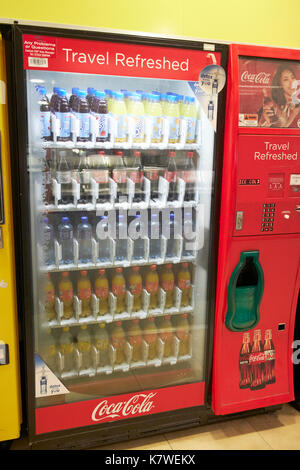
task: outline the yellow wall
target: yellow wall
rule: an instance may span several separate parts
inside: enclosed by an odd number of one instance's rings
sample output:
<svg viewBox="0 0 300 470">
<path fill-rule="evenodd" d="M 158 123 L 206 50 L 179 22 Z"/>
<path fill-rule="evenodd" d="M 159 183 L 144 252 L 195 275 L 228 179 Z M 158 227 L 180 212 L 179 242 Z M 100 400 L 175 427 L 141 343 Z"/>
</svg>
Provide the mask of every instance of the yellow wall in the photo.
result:
<svg viewBox="0 0 300 470">
<path fill-rule="evenodd" d="M 108 28 L 148 32 L 162 34 L 226 41 L 300 48 L 299 20 L 300 16 L 300 0 L 127 0 L 89 0 L 85 2 L 81 0 L 53 0 L 49 2 L 38 0 L 10 0 L 2 3 L 0 14 L 2 18 L 13 18 L 19 20 L 48 22 L 79 25 L 101 28 Z"/>
</svg>

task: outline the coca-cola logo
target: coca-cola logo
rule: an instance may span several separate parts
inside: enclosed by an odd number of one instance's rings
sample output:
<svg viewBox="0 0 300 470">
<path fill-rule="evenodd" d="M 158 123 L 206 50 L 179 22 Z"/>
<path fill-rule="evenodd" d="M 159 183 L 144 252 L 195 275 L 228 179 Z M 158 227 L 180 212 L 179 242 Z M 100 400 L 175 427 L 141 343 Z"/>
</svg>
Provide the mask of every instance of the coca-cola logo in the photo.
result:
<svg viewBox="0 0 300 470">
<path fill-rule="evenodd" d="M 265 356 L 264 352 L 257 352 L 259 353 L 254 353 L 250 354 L 249 359 L 249 364 L 264 362 Z"/>
<path fill-rule="evenodd" d="M 152 400 L 157 393 L 153 393 L 145 394 L 141 393 L 132 396 L 129 400 L 108 404 L 110 403 L 106 400 L 101 401 L 92 412 L 92 420 L 97 422 L 102 421 L 106 419 L 110 419 L 119 418 L 122 416 L 129 417 L 150 412 L 155 406 Z"/>
<path fill-rule="evenodd" d="M 261 84 L 268 85 L 270 81 L 271 74 L 269 73 L 263 72 L 255 73 L 251 73 L 248 71 L 244 71 L 241 75 L 241 81 L 243 82 L 247 82 Z"/>
</svg>

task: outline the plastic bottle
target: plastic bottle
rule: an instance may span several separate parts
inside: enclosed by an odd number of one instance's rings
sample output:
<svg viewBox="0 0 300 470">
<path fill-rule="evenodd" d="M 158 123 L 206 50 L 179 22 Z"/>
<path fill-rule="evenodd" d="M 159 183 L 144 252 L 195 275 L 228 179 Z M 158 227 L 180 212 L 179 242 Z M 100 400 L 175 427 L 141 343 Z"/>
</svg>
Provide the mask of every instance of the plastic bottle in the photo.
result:
<svg viewBox="0 0 300 470">
<path fill-rule="evenodd" d="M 57 141 L 66 141 L 70 140 L 71 136 L 71 117 L 70 110 L 67 98 L 65 89 L 59 88 L 58 91 L 58 98 L 57 102 L 55 102 L 54 106 L 54 110 L 56 118 L 60 120 L 59 130 L 59 134 L 57 137 Z"/>
<path fill-rule="evenodd" d="M 110 198 L 109 172 L 108 165 L 108 159 L 105 154 L 105 151 L 97 151 L 97 158 L 94 159 L 91 170 L 91 175 L 98 185 L 98 196 L 96 200 L 97 205 L 99 202 L 100 204 L 109 202 Z"/>
<path fill-rule="evenodd" d="M 191 285 L 191 275 L 188 268 L 188 263 L 184 262 L 185 263 L 182 263 L 178 271 L 177 278 L 177 284 L 179 288 L 180 288 L 182 292 L 181 301 L 181 307 L 185 307 L 189 305 L 190 305 Z"/>
<path fill-rule="evenodd" d="M 69 99 L 69 106 L 71 111 L 73 110 L 73 106 L 74 106 L 78 97 L 77 93 L 79 90 L 79 88 L 78 87 L 74 87 L 73 89 L 72 87 L 72 93 Z"/>
<path fill-rule="evenodd" d="M 108 216 L 100 216 L 100 222 L 96 225 L 101 224 L 102 230 L 96 230 L 96 235 L 98 239 L 99 250 L 98 257 L 98 261 L 101 263 L 106 263 L 110 262 L 111 252 L 111 246 L 109 237 L 103 238 L 102 237 L 103 236 L 107 234 L 109 229 L 108 220 Z M 101 236 L 101 237 L 100 239 L 98 236 L 98 231 Z"/>
<path fill-rule="evenodd" d="M 115 260 L 118 261 L 122 261 L 126 260 L 128 256 L 127 249 L 127 226 L 124 221 L 124 215 L 119 213 L 118 215 L 117 222 L 117 236 L 115 254 Z"/>
<path fill-rule="evenodd" d="M 99 323 L 95 330 L 93 343 L 99 354 L 99 361 L 98 366 L 103 367 L 109 364 L 109 356 L 108 352 L 109 342 L 109 336 L 107 330 L 105 326 L 105 323 Z"/>
<path fill-rule="evenodd" d="M 58 286 L 59 298 L 63 305 L 63 319 L 69 319 L 74 316 L 73 315 L 73 298 L 74 300 L 73 286 L 72 282 L 69 277 L 69 273 L 67 272 L 62 272 L 60 280 Z"/>
<path fill-rule="evenodd" d="M 156 309 L 158 305 L 158 297 L 159 281 L 159 277 L 157 271 L 156 265 L 151 265 L 146 275 L 145 282 L 145 287 L 146 291 L 150 294 L 149 307 L 149 309 Z"/>
<path fill-rule="evenodd" d="M 128 123 L 126 106 L 124 101 L 124 97 L 123 93 L 117 92 L 112 92 L 113 99 L 111 105 L 111 114 L 116 127 L 115 128 L 115 142 L 123 143 L 127 141 L 128 137 Z"/>
<path fill-rule="evenodd" d="M 142 331 L 139 324 L 139 319 L 134 319 L 130 324 L 130 325 L 127 332 L 128 341 L 129 343 L 132 347 L 132 362 L 137 362 L 142 360 L 142 341 L 143 337 L 142 335 Z"/>
<path fill-rule="evenodd" d="M 44 160 L 43 165 L 42 171 L 43 173 L 42 177 L 43 191 L 42 197 L 45 205 L 47 205 L 51 203 L 52 197 L 52 163 L 51 150 L 47 148 L 46 152 L 46 156 Z"/>
<path fill-rule="evenodd" d="M 77 142 L 85 142 L 89 140 L 90 136 L 90 117 L 89 106 L 87 101 L 85 97 L 86 95 L 84 90 L 77 90 L 77 99 L 73 101 L 73 112 L 78 120 L 79 122 L 79 129 L 77 137 Z"/>
<path fill-rule="evenodd" d="M 121 321 L 117 321 L 113 326 L 111 332 L 111 343 L 114 348 L 115 348 L 116 352 L 115 364 L 119 364 L 125 362 L 124 348 L 125 346 L 125 333 Z"/>
<path fill-rule="evenodd" d="M 149 347 L 148 352 L 148 360 L 152 360 L 156 358 L 158 353 L 157 348 L 158 330 L 156 326 L 155 321 L 153 317 L 149 317 L 145 322 L 143 330 L 143 334 L 144 340 L 148 343 Z"/>
<path fill-rule="evenodd" d="M 43 261 L 45 265 L 50 265 L 55 264 L 54 240 L 54 230 L 53 226 L 49 222 L 48 216 L 43 219 L 41 239 L 43 255 Z"/>
<path fill-rule="evenodd" d="M 171 308 L 174 306 L 175 288 L 175 283 L 174 274 L 172 268 L 172 264 L 166 264 L 163 269 L 160 275 L 160 282 L 161 288 L 166 292 L 165 308 Z"/>
<path fill-rule="evenodd" d="M 196 125 L 197 111 L 195 102 L 195 98 L 193 97 L 186 96 L 182 105 L 181 106 L 181 113 L 182 117 L 186 122 L 186 127 L 187 131 L 186 138 L 186 143 L 188 144 L 197 142 L 196 141 Z"/>
<path fill-rule="evenodd" d="M 161 256 L 161 232 L 159 220 L 159 214 L 154 212 L 151 212 L 151 218 L 149 222 L 149 258 L 152 259 L 160 258 Z"/>
<path fill-rule="evenodd" d="M 166 358 L 171 356 L 173 351 L 172 350 L 172 345 L 174 334 L 173 328 L 172 324 L 170 320 L 170 315 L 166 315 L 162 320 L 160 323 L 159 328 L 159 334 L 160 338 L 164 341 L 164 357 Z"/>
<path fill-rule="evenodd" d="M 115 268 L 115 272 L 112 278 L 112 292 L 116 298 L 116 313 L 121 313 L 126 310 L 125 309 L 126 286 L 126 282 L 121 267 Z"/>
<path fill-rule="evenodd" d="M 96 90 L 92 87 L 88 87 L 87 89 L 86 100 L 90 108 L 91 108 L 96 92 Z"/>
<path fill-rule="evenodd" d="M 79 224 L 77 228 L 77 234 L 78 248 L 79 252 L 78 255 L 78 259 L 80 263 L 90 263 L 92 260 L 92 226 L 88 221 L 88 217 L 82 216 Z"/>
<path fill-rule="evenodd" d="M 145 114 L 144 105 L 142 101 L 142 96 L 137 93 L 130 93 L 128 97 L 128 102 L 127 111 L 128 115 L 133 121 L 133 143 L 140 143 L 144 142 L 145 138 Z"/>
<path fill-rule="evenodd" d="M 178 175 L 176 163 L 176 152 L 174 151 L 170 151 L 169 154 L 169 159 L 168 166 L 164 173 L 164 177 L 169 183 L 168 201 L 174 201 L 178 200 L 178 196 L 177 185 Z"/>
<path fill-rule="evenodd" d="M 179 340 L 180 340 L 179 349 L 179 356 L 185 355 L 189 354 L 190 350 L 190 328 L 186 313 L 185 313 L 181 315 L 180 315 L 176 324 L 176 334 Z"/>
<path fill-rule="evenodd" d="M 168 234 L 169 238 L 167 239 L 166 258 L 175 258 L 177 255 L 177 241 L 175 237 L 175 216 L 173 212 L 171 212 L 168 224 L 169 226 Z"/>
<path fill-rule="evenodd" d="M 61 198 L 57 200 L 59 204 L 68 204 L 73 202 L 71 172 L 69 165 L 66 158 L 68 152 L 64 151 L 59 151 L 59 159 L 56 172 L 56 178 L 57 182 L 61 185 Z"/>
<path fill-rule="evenodd" d="M 43 300 L 45 311 L 47 321 L 51 321 L 55 319 L 56 315 L 55 308 L 55 288 L 49 273 L 47 273 L 43 282 L 42 289 Z"/>
<path fill-rule="evenodd" d="M 52 331 L 50 327 L 47 331 L 42 344 L 42 354 L 41 354 L 43 359 L 51 371 L 56 372 L 57 366 L 57 349 L 56 342 L 52 334 Z"/>
<path fill-rule="evenodd" d="M 70 328 L 68 327 L 64 327 L 59 339 L 59 350 L 60 352 L 63 356 L 63 372 L 69 372 L 75 369 L 74 352 L 74 347 L 73 338 L 70 332 Z"/>
<path fill-rule="evenodd" d="M 144 168 L 144 177 L 150 180 L 150 195 L 151 199 L 157 199 L 159 195 L 158 190 L 159 177 L 161 172 L 162 168 L 158 167 L 148 166 Z"/>
<path fill-rule="evenodd" d="M 40 87 L 39 89 L 40 99 L 39 97 L 40 114 L 41 136 L 43 140 L 48 141 L 52 140 L 51 133 L 51 115 L 49 101 L 46 92 L 46 88 L 44 87 Z"/>
<path fill-rule="evenodd" d="M 180 172 L 180 176 L 185 182 L 186 183 L 185 188 L 185 193 L 184 200 L 186 201 L 190 201 L 195 199 L 195 188 L 196 172 L 193 160 L 194 155 L 192 151 L 188 151 L 186 155 L 187 157 L 185 168 Z"/>
<path fill-rule="evenodd" d="M 80 329 L 77 335 L 77 347 L 79 351 L 81 354 L 81 369 L 87 369 L 91 367 L 92 366 L 91 347 L 91 337 L 88 331 L 87 326 L 86 324 L 80 326 Z"/>
<path fill-rule="evenodd" d="M 91 105 L 91 113 L 95 116 L 97 124 L 96 127 L 96 142 L 105 142 L 110 139 L 109 132 L 108 109 L 106 97 L 105 92 L 99 91 L 95 91 L 95 95 Z"/>
<path fill-rule="evenodd" d="M 113 180 L 117 183 L 117 199 L 116 197 L 117 202 L 122 202 L 127 200 L 127 170 L 124 163 L 123 156 L 123 152 L 121 151 L 117 151 L 116 150 L 115 155 L 117 159 L 116 164 L 114 169 L 113 167 L 112 176 Z"/>
<path fill-rule="evenodd" d="M 177 96 L 173 95 L 167 95 L 167 100 L 164 109 L 165 118 L 167 119 L 168 123 L 169 130 L 169 134 L 168 143 L 179 143 L 180 121 L 180 109 L 178 101 Z"/>
<path fill-rule="evenodd" d="M 108 306 L 109 288 L 109 282 L 106 273 L 105 269 L 100 269 L 94 283 L 94 292 L 97 297 L 99 300 L 99 313 L 100 315 L 104 315 L 108 312 L 109 304 Z"/>
<path fill-rule="evenodd" d="M 80 197 L 78 202 L 82 204 L 86 204 L 92 200 L 91 179 L 91 172 L 88 160 L 85 151 L 80 151 L 79 156 L 80 157 L 79 162 L 78 171 L 80 186 Z"/>
<path fill-rule="evenodd" d="M 58 96 L 59 87 L 53 87 L 53 93 L 50 99 L 50 104 L 49 102 L 50 108 L 50 110 L 53 114 L 54 112 L 54 110 L 57 105 L 59 97 Z"/>
<path fill-rule="evenodd" d="M 142 279 L 142 277 L 140 273 L 140 269 L 138 266 L 134 266 L 136 267 L 133 267 L 131 272 L 129 276 L 129 290 L 130 292 L 133 296 L 133 304 L 132 311 L 134 312 L 138 311 L 142 309 L 142 297 L 141 299 L 143 286 Z"/>
<path fill-rule="evenodd" d="M 150 128 L 151 126 L 151 143 L 160 143 L 162 140 L 162 118 L 163 112 L 160 100 L 160 94 L 155 94 L 153 93 L 148 95 L 148 101 L 147 99 L 145 110 L 147 118 L 150 119 L 151 123 Z"/>
<path fill-rule="evenodd" d="M 58 241 L 60 245 L 61 249 L 61 257 L 60 264 L 70 264 L 74 262 L 73 241 L 73 227 L 70 222 L 68 217 L 62 217 L 62 220 L 58 227 Z"/>
<path fill-rule="evenodd" d="M 111 113 L 112 101 L 113 101 L 112 94 L 112 90 L 108 89 L 106 89 L 104 90 L 105 94 L 107 103 L 107 107 L 108 113 Z"/>
<path fill-rule="evenodd" d="M 88 275 L 87 271 L 81 271 L 77 283 L 77 291 L 78 297 L 81 302 L 81 313 L 80 317 L 84 318 L 90 316 L 91 314 L 91 294 L 92 296 L 91 282 L 88 276 Z"/>
<path fill-rule="evenodd" d="M 144 176 L 141 163 L 141 152 L 136 150 L 135 150 L 131 159 L 130 158 L 131 162 L 130 168 L 127 167 L 127 175 L 135 184 L 135 189 L 133 198 L 133 202 L 140 202 L 144 199 L 143 190 L 143 178 Z"/>
<path fill-rule="evenodd" d="M 195 241 L 195 234 L 193 230 L 194 229 L 193 224 L 193 217 L 192 212 L 188 211 L 184 211 L 183 226 L 183 242 L 182 257 L 193 256 L 194 254 L 193 246 Z"/>
<path fill-rule="evenodd" d="M 144 223 L 142 219 L 140 214 L 136 214 L 135 219 L 136 223 L 136 227 L 137 237 L 134 241 L 132 257 L 133 260 L 140 260 L 145 258 L 145 243 L 144 234 L 145 230 Z"/>
</svg>

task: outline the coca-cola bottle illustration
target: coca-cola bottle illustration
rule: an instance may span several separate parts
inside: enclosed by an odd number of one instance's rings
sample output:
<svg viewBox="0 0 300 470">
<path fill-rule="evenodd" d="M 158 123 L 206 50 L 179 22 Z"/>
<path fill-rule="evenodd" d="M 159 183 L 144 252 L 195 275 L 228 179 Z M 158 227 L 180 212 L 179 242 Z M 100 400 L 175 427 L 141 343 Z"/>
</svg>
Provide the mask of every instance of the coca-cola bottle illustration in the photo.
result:
<svg viewBox="0 0 300 470">
<path fill-rule="evenodd" d="M 273 330 L 269 329 L 265 331 L 264 351 L 265 369 L 265 383 L 267 384 L 271 384 L 275 383 L 276 379 L 275 378 L 275 350 L 274 345 L 272 339 L 272 331 Z"/>
<path fill-rule="evenodd" d="M 251 371 L 251 381 L 250 390 L 256 390 L 261 389 L 265 387 L 264 366 L 264 358 L 265 356 L 263 346 L 261 339 L 261 330 L 255 330 L 254 333 L 253 346 L 252 344 L 251 352 L 249 358 L 249 363 Z"/>
<path fill-rule="evenodd" d="M 249 363 L 249 358 L 251 349 L 250 342 L 250 332 L 249 334 L 248 332 L 243 334 L 243 341 L 239 357 L 239 364 L 240 378 L 239 387 L 242 389 L 249 388 L 251 385 L 251 371 Z"/>
</svg>

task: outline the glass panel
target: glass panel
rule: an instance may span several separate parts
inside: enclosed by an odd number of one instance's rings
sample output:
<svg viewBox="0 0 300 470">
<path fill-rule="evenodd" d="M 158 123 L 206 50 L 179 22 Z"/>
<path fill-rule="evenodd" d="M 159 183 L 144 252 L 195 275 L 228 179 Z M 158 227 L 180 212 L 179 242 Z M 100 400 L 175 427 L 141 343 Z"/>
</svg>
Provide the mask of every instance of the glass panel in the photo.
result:
<svg viewBox="0 0 300 470">
<path fill-rule="evenodd" d="M 215 131 L 203 106 L 207 109 L 208 97 L 196 87 L 194 82 L 28 70 L 27 75 L 29 134 L 28 165 L 30 176 L 32 251 L 32 263 L 35 297 L 34 313 L 36 364 L 36 391 L 37 407 L 177 384 L 204 381 L 207 326 L 207 295 L 210 243 L 211 209 Z M 217 95 L 214 99 L 216 120 Z"/>
<path fill-rule="evenodd" d="M 261 127 L 274 128 L 300 128 L 300 62 L 283 60 L 247 57 L 239 57 L 239 126 Z"/>
</svg>

